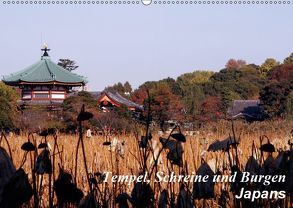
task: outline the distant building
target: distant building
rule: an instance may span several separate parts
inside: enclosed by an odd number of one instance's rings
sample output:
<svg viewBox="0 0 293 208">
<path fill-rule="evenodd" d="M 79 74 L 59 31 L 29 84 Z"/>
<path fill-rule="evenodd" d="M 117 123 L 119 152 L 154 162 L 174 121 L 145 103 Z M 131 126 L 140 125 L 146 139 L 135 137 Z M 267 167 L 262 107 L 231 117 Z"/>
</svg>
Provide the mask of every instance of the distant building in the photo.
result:
<svg viewBox="0 0 293 208">
<path fill-rule="evenodd" d="M 97 104 L 98 102 L 99 107 L 105 111 L 108 111 L 112 109 L 113 108 L 119 108 L 123 106 L 127 107 L 129 109 L 127 110 L 136 111 L 142 111 L 144 107 L 124 97 L 117 92 L 114 92 L 104 91 L 102 92 L 90 92 L 95 99 L 97 99 Z"/>
<path fill-rule="evenodd" d="M 260 105 L 260 101 L 258 100 L 234 100 L 232 106 L 228 109 L 227 114 L 229 118 L 233 119 L 242 118 L 247 120 L 250 121 L 264 120 L 265 116 L 265 114 L 262 109 Z"/>
<path fill-rule="evenodd" d="M 20 95 L 20 99 L 19 103 L 25 105 L 49 105 L 58 104 L 62 103 L 67 96 L 67 94 L 71 91 L 73 87 L 84 87 L 87 81 L 84 77 L 78 75 L 71 72 L 52 62 L 48 54 L 49 49 L 46 47 L 41 51 L 45 51 L 40 61 L 30 66 L 23 70 L 10 75 L 4 77 L 2 81 L 6 84 L 15 87 L 19 91 Z"/>
</svg>

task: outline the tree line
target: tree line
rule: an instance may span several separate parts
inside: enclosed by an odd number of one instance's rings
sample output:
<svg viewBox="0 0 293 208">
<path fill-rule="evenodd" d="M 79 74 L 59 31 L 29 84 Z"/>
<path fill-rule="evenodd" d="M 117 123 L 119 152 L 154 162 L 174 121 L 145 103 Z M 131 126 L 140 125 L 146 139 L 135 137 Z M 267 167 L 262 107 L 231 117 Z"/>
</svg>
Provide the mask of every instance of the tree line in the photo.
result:
<svg viewBox="0 0 293 208">
<path fill-rule="evenodd" d="M 271 58 L 266 59 L 263 64 L 259 65 L 253 64 L 248 64 L 243 60 L 230 59 L 226 64 L 224 68 L 216 72 L 204 70 L 199 70 L 183 74 L 175 79 L 169 77 L 158 81 L 148 81 L 139 86 L 137 89 L 133 89 L 128 81 L 123 84 L 120 82 L 105 88 L 105 90 L 118 92 L 127 98 L 137 103 L 145 106 L 145 110 L 148 110 L 148 103 L 151 103 L 151 118 L 158 123 L 161 124 L 168 120 L 174 120 L 199 125 L 203 123 L 217 121 L 226 117 L 227 110 L 231 105 L 232 101 L 238 99 L 259 99 L 262 107 L 269 119 L 283 118 L 292 119 L 293 111 L 293 53 L 281 62 Z M 62 105 L 63 113 L 57 126 L 66 126 L 67 129 L 74 128 L 74 121 L 79 108 L 82 103 L 86 103 L 87 107 L 94 113 L 96 119 L 92 121 L 92 124 L 100 128 L 111 125 L 121 126 L 121 129 L 128 125 L 131 118 L 131 114 L 125 106 L 112 112 L 105 117 L 97 107 L 97 104 L 93 97 L 87 92 L 81 92 L 76 96 L 67 98 Z M 15 90 L 0 81 L 0 128 L 12 128 L 21 121 L 27 123 L 23 117 L 24 113 L 17 105 L 17 100 L 20 98 Z M 70 71 L 77 69 L 75 62 L 67 59 L 61 59 L 59 65 Z M 56 127 L 56 119 L 51 117 L 51 121 Z"/>
<path fill-rule="evenodd" d="M 219 70 L 219 72 L 200 70 L 183 74 L 175 79 L 169 77 L 158 81 L 149 81 L 144 83 L 134 90 L 130 87 L 128 81 L 124 84 L 118 83 L 104 89 L 108 90 L 117 91 L 121 94 L 140 104 L 146 106 L 147 97 L 146 88 L 149 92 L 152 105 L 153 118 L 160 122 L 168 120 L 178 120 L 186 122 L 195 122 L 199 123 L 218 120 L 226 117 L 227 110 L 231 105 L 233 100 L 238 100 L 259 99 L 262 107 L 266 114 L 268 119 L 283 118 L 292 118 L 293 92 L 292 94 L 293 82 L 293 53 L 281 63 L 272 58 L 267 58 L 262 65 L 248 64 L 243 60 L 230 59 L 226 64 L 224 69 Z"/>
</svg>

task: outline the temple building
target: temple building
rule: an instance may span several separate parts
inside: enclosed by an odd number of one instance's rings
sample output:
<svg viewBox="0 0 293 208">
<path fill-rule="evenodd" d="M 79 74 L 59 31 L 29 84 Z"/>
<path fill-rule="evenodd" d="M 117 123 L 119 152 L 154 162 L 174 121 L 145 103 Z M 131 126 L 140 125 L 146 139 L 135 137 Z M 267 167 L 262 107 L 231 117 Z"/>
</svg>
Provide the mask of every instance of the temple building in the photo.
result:
<svg viewBox="0 0 293 208">
<path fill-rule="evenodd" d="M 143 106 L 136 103 L 124 97 L 120 94 L 117 92 L 104 91 L 102 92 L 90 92 L 92 95 L 97 101 L 98 106 L 105 112 L 107 112 L 114 108 L 119 108 L 123 106 L 127 107 L 127 109 L 133 112 L 139 112 L 143 111 Z"/>
<path fill-rule="evenodd" d="M 83 88 L 87 82 L 85 78 L 69 71 L 58 65 L 51 60 L 48 54 L 49 49 L 46 47 L 41 51 L 45 51 L 40 61 L 20 71 L 10 75 L 4 77 L 2 81 L 6 84 L 16 88 L 16 89 L 20 94 L 20 99 L 19 103 L 23 105 L 45 105 L 60 104 L 67 97 L 68 93 L 72 91 L 75 87 Z"/>
<path fill-rule="evenodd" d="M 266 115 L 262 108 L 260 104 L 260 100 L 234 100 L 231 107 L 228 108 L 227 113 L 228 118 L 233 119 L 244 119 L 247 121 L 261 121 L 265 119 L 266 117 Z"/>
</svg>

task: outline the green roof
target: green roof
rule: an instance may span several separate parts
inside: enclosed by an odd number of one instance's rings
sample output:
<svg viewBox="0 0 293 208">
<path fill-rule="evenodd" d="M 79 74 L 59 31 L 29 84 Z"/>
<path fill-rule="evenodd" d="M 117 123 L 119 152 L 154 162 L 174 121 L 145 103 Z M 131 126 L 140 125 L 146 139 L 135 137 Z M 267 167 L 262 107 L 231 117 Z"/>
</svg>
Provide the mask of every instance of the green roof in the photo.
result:
<svg viewBox="0 0 293 208">
<path fill-rule="evenodd" d="M 68 84 L 75 85 L 83 85 L 87 82 L 85 78 L 69 71 L 51 61 L 49 57 L 47 56 L 43 56 L 41 60 L 27 68 L 23 70 L 10 75 L 3 78 L 3 82 L 10 84 L 23 82 L 34 83 L 48 83 L 54 82 L 55 84 L 58 83 Z"/>
</svg>

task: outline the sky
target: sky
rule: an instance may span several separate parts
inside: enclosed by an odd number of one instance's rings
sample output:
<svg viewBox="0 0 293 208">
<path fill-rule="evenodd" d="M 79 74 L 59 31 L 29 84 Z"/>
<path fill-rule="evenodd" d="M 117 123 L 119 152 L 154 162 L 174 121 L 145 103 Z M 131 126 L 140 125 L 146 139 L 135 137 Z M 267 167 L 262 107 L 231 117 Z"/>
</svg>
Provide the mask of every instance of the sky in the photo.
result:
<svg viewBox="0 0 293 208">
<path fill-rule="evenodd" d="M 154 81 L 169 77 L 176 79 L 179 75 L 197 70 L 207 70 L 218 71 L 223 68 L 230 58 L 242 59 L 249 63 L 262 64 L 266 58 L 272 57 L 282 62 L 284 58 L 293 52 L 293 24 L 293 1 L 286 5 L 156 5 L 152 4 L 148 6 L 137 5 L 5 5 L 2 0 L 0 4 L 0 76 L 7 75 L 23 69 L 40 60 L 42 54 L 41 49 L 46 42 L 51 50 L 49 54 L 52 60 L 56 62 L 61 58 L 68 58 L 74 60 L 79 67 L 75 72 L 88 78 L 88 91 L 102 90 L 107 86 L 120 82 L 128 81 L 135 88 L 147 81 Z"/>
</svg>

